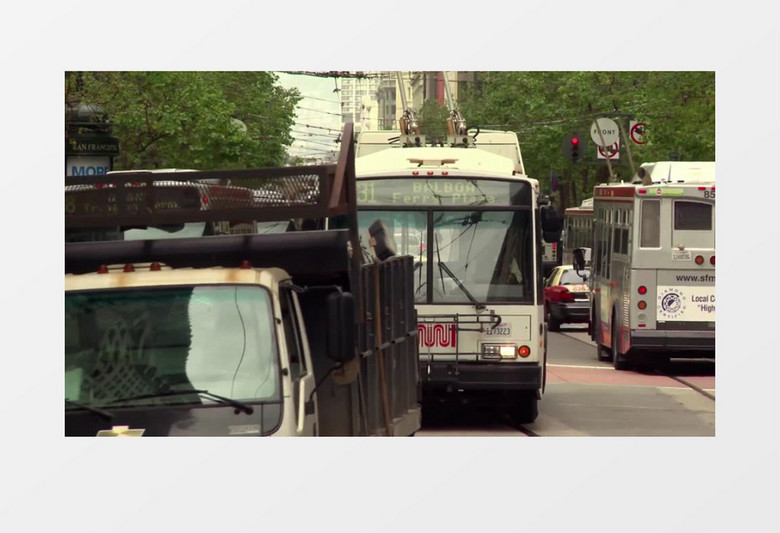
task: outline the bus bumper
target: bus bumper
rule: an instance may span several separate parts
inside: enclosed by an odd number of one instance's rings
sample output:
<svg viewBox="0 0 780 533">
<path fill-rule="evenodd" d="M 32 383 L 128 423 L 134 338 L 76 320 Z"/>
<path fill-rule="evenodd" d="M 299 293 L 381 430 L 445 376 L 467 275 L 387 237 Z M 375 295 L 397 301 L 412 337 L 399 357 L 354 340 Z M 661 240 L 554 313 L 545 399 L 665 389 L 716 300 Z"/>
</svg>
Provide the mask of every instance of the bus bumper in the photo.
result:
<svg viewBox="0 0 780 533">
<path fill-rule="evenodd" d="M 665 352 L 671 357 L 683 358 L 690 357 L 714 357 L 715 349 L 715 331 L 668 330 L 664 331 L 652 330 L 645 331 L 633 330 L 630 336 L 631 350 L 641 352 Z"/>
<path fill-rule="evenodd" d="M 485 390 L 537 390 L 541 388 L 542 376 L 541 367 L 535 363 L 514 364 L 468 363 L 457 363 L 450 361 L 443 362 L 420 362 L 420 374 L 423 387 L 429 389 L 445 389 L 470 391 Z"/>
</svg>

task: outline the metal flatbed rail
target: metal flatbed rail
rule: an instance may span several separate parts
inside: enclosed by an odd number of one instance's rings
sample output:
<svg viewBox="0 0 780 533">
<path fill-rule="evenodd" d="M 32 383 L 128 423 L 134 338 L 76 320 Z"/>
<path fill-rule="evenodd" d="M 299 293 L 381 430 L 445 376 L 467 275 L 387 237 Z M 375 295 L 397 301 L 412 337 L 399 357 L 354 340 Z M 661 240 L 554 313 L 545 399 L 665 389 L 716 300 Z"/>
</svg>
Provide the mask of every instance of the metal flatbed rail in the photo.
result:
<svg viewBox="0 0 780 533">
<path fill-rule="evenodd" d="M 326 165 L 249 169 L 161 172 L 139 171 L 112 173 L 106 175 L 65 177 L 65 229 L 101 228 L 114 226 L 137 227 L 232 220 L 275 221 L 295 218 L 316 219 L 356 213 L 356 207 L 353 132 L 349 122 L 342 133 L 342 146 L 337 165 Z"/>
</svg>

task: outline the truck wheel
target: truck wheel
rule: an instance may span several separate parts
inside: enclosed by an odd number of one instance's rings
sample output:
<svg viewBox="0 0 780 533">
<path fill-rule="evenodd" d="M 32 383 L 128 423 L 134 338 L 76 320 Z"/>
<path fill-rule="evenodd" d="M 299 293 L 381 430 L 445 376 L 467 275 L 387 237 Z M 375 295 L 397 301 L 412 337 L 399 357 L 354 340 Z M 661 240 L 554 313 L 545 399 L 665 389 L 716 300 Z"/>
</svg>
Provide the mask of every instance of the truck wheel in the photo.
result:
<svg viewBox="0 0 780 533">
<path fill-rule="evenodd" d="M 534 390 L 526 393 L 522 393 L 515 396 L 514 401 L 509 410 L 510 417 L 515 424 L 524 424 L 533 423 L 536 419 L 538 415 L 538 401 Z"/>
<path fill-rule="evenodd" d="M 613 317 L 612 332 L 612 343 L 613 363 L 613 367 L 617 370 L 629 370 L 631 367 L 627 354 L 620 355 L 619 350 L 619 328 L 615 319 Z"/>
</svg>

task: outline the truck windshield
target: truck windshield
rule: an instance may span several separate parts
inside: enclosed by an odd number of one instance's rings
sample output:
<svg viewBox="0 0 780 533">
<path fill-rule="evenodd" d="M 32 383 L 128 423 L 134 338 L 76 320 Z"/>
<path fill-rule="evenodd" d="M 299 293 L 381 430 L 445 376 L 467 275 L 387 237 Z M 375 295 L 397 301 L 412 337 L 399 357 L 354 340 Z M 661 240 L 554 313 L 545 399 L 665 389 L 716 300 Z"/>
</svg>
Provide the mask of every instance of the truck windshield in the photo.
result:
<svg viewBox="0 0 780 533">
<path fill-rule="evenodd" d="M 112 408 L 125 406 L 206 403 L 218 403 L 203 395 L 166 395 L 117 403 L 118 399 L 175 391 L 200 390 L 242 401 L 279 401 L 280 395 L 278 353 L 269 293 L 265 289 L 254 286 L 232 285 L 113 290 L 66 291 L 65 304 L 66 343 L 65 352 L 65 398 L 92 407 L 111 404 Z M 79 408 L 69 404 L 66 409 Z"/>
</svg>

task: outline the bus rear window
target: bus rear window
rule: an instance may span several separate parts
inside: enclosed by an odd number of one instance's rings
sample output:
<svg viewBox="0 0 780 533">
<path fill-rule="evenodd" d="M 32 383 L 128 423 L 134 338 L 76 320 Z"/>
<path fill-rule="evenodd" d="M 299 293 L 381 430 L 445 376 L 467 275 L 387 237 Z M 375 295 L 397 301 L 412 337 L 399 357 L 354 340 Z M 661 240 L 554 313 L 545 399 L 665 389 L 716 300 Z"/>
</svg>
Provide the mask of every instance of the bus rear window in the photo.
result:
<svg viewBox="0 0 780 533">
<path fill-rule="evenodd" d="M 656 248 L 660 246 L 660 201 L 656 200 L 643 200 L 641 210 L 641 227 L 640 246 Z"/>
<path fill-rule="evenodd" d="M 712 229 L 712 205 L 700 202 L 676 201 L 674 204 L 674 230 L 704 230 L 708 231 Z"/>
</svg>

